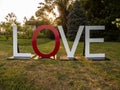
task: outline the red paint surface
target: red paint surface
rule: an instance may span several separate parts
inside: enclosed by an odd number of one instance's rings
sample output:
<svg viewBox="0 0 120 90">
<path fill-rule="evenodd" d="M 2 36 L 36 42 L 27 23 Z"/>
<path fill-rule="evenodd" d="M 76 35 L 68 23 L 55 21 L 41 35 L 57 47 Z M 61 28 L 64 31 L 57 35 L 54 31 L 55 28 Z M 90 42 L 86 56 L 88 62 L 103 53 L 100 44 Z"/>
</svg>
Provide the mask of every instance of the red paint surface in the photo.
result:
<svg viewBox="0 0 120 90">
<path fill-rule="evenodd" d="M 39 26 L 34 32 L 32 38 L 32 46 L 35 52 L 39 57 L 46 58 L 50 58 L 51 56 L 55 56 L 59 49 L 60 45 L 60 38 L 58 30 L 53 27 L 54 26 L 46 25 L 41 25 L 43 26 Z M 45 30 L 43 29 L 48 29 L 53 32 L 53 33 L 55 37 L 55 42 L 56 40 L 55 45 L 55 46 L 54 50 L 50 53 L 49 54 L 45 54 L 39 51 L 38 47 L 37 46 L 37 35 L 38 35 L 40 31 Z M 49 46 L 48 45 L 48 47 L 49 47 Z"/>
</svg>

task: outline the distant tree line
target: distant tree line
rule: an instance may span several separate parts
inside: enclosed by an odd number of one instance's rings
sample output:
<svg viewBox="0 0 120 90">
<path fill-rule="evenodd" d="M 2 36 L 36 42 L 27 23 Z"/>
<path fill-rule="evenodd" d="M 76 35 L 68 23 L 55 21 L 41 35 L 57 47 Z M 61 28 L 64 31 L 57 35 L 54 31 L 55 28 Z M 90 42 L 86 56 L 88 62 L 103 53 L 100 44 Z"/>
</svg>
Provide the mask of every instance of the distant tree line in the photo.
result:
<svg viewBox="0 0 120 90">
<path fill-rule="evenodd" d="M 21 35 L 23 35 L 22 37 L 20 34 L 20 38 L 31 38 L 33 32 L 31 26 L 35 25 L 36 27 L 40 25 L 47 24 L 52 25 L 56 27 L 59 25 L 62 25 L 64 29 L 64 31 L 68 39 L 72 41 L 75 39 L 76 33 L 78 29 L 79 25 L 105 25 L 105 27 L 106 27 L 104 32 L 99 31 L 95 31 L 91 32 L 91 37 L 104 37 L 106 41 L 120 41 L 120 1 L 118 0 L 45 0 L 45 2 L 40 2 L 37 11 L 35 11 L 35 17 L 33 16 L 28 20 L 25 16 L 24 20 L 24 24 L 22 26 L 17 20 L 17 18 L 14 13 L 10 13 L 5 17 L 6 21 L 7 22 L 2 22 L 1 21 L 0 26 L 5 28 L 6 30 L 6 31 L 5 35 L 8 40 L 9 35 L 12 33 L 11 24 L 14 23 L 18 25 L 18 31 L 25 33 Z M 40 33 L 40 36 L 38 37 L 47 37 L 53 39 L 54 37 L 54 35 L 48 30 L 43 31 L 45 32 Z M 50 18 L 49 15 L 51 15 L 55 18 L 54 19 Z M 82 39 L 84 42 L 84 35 L 82 35 Z M 55 10 L 57 7 L 58 12 Z M 58 13 L 59 15 L 56 14 Z"/>
<path fill-rule="evenodd" d="M 91 37 L 104 37 L 106 41 L 120 41 L 120 28 L 118 28 L 115 24 L 111 23 L 117 19 L 115 18 L 120 18 L 120 4 L 119 0 L 75 0 L 77 1 L 71 0 L 45 0 L 45 3 L 40 3 L 39 8 L 38 6 L 39 10 L 37 12 L 36 10 L 36 15 L 39 19 L 44 17 L 44 18 L 49 14 L 46 14 L 46 12 L 53 13 L 55 16 L 55 12 L 54 10 L 55 6 L 57 6 L 59 14 L 61 15 L 54 20 L 54 24 L 53 22 L 49 24 L 58 25 L 62 25 L 64 28 L 65 32 L 70 40 L 75 38 L 75 33 L 74 36 L 72 36 L 70 35 L 74 33 L 72 32 L 76 32 L 76 29 L 72 31 L 72 27 L 76 27 L 76 25 L 71 26 L 70 23 L 81 22 L 80 25 L 85 25 L 85 23 L 87 24 L 88 25 L 105 25 L 105 27 L 106 27 L 104 32 L 98 31 L 91 32 Z M 77 2 L 75 1 L 79 2 L 77 8 L 76 8 L 74 3 Z M 44 20 L 46 20 L 45 18 Z"/>
<path fill-rule="evenodd" d="M 18 38 L 27 39 L 31 38 L 32 36 L 33 31 L 31 27 L 29 25 L 25 24 L 21 25 L 21 23 L 17 21 L 17 19 L 16 15 L 12 12 L 10 13 L 8 13 L 5 18 L 6 21 L 1 22 L 0 24 L 0 28 L 1 30 L 0 34 L 5 36 L 6 40 L 9 40 L 7 39 L 12 38 L 12 31 L 13 33 L 12 29 L 13 31 L 12 25 L 15 24 L 17 25 L 18 34 Z M 4 31 L 3 33 L 2 31 L 3 29 Z"/>
<path fill-rule="evenodd" d="M 114 24 L 111 23 L 117 19 L 115 18 L 120 18 L 120 1 L 118 0 L 83 0 L 81 1 L 83 4 L 83 6 L 86 12 L 87 17 L 88 21 L 89 24 L 92 25 L 105 25 L 106 29 L 105 27 L 105 31 L 104 33 L 100 32 L 97 32 L 93 33 L 92 37 L 93 36 L 100 36 L 104 37 L 106 41 L 120 41 L 120 28 L 119 28 Z"/>
</svg>

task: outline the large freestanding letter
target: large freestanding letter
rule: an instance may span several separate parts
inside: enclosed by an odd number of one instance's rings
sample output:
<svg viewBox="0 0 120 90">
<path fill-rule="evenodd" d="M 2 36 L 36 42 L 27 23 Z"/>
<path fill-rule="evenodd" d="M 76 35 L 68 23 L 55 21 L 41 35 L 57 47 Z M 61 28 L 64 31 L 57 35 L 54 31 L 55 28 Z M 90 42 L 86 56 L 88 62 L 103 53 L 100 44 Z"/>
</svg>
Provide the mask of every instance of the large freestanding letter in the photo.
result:
<svg viewBox="0 0 120 90">
<path fill-rule="evenodd" d="M 63 30 L 62 26 L 58 26 L 58 29 L 61 35 L 62 40 L 67 54 L 67 57 L 72 60 L 73 58 L 74 60 L 74 55 L 78 44 L 83 30 L 84 28 L 84 26 L 80 26 L 77 33 L 75 40 L 71 49 L 71 52 L 69 46 L 68 45 L 66 37 Z"/>
<path fill-rule="evenodd" d="M 90 30 L 104 30 L 105 28 L 105 26 L 88 26 L 84 27 L 86 28 L 85 32 L 86 30 L 85 35 L 85 57 L 89 59 L 105 59 L 105 54 L 90 54 L 90 42 L 104 42 L 104 39 L 102 38 L 95 38 L 97 39 L 93 38 L 90 38 Z"/>
<path fill-rule="evenodd" d="M 32 39 L 32 45 L 35 52 L 39 57 L 44 58 L 49 58 L 53 56 L 55 56 L 59 49 L 60 45 L 60 39 L 58 31 L 52 26 L 48 25 L 43 25 L 41 26 L 40 26 L 34 31 Z M 55 48 L 54 49 L 51 53 L 47 54 L 44 54 L 40 52 L 37 46 L 37 35 L 40 34 L 38 33 L 44 29 L 48 29 L 54 33 L 56 42 L 55 44 Z"/>
<path fill-rule="evenodd" d="M 31 54 L 29 53 L 18 53 L 18 47 L 17 34 L 17 27 L 14 23 L 13 28 L 13 58 L 16 59 L 30 59 L 31 58 Z"/>
</svg>

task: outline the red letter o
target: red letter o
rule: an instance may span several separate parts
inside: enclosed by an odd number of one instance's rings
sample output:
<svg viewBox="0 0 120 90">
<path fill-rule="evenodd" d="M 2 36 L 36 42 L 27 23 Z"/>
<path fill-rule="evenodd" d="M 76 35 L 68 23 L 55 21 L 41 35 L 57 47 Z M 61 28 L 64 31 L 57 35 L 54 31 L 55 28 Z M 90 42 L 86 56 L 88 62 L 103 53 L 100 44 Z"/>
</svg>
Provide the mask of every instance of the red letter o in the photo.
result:
<svg viewBox="0 0 120 90">
<path fill-rule="evenodd" d="M 52 26 L 48 25 L 41 25 L 43 26 L 39 26 L 34 32 L 32 38 L 32 46 L 36 54 L 40 56 L 38 57 L 46 58 L 50 58 L 52 56 L 56 56 L 54 55 L 58 52 L 60 45 L 60 39 L 58 31 Z M 39 51 L 37 45 L 37 36 L 39 32 L 43 30 L 44 29 L 48 29 L 54 33 L 56 42 L 55 44 L 55 48 L 54 49 L 51 53 L 47 54 L 44 54 Z"/>
</svg>

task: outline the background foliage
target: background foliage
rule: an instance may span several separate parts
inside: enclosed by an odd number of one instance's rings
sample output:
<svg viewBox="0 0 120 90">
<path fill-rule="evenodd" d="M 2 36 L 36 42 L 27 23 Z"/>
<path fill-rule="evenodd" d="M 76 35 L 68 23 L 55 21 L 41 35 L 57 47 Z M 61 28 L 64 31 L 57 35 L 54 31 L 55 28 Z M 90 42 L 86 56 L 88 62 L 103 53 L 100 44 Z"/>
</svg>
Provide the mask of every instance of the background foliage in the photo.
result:
<svg viewBox="0 0 120 90">
<path fill-rule="evenodd" d="M 5 18 L 7 20 L 0 23 L 0 27 L 4 28 L 5 32 L 4 33 L 0 32 L 2 34 L 8 39 L 11 35 L 12 31 L 12 29 L 11 25 L 14 23 L 18 25 L 18 30 L 22 33 L 26 34 L 26 37 L 23 38 L 30 38 L 30 36 L 32 32 L 31 30 L 34 29 L 30 26 L 36 26 L 36 27 L 40 25 L 47 24 L 52 25 L 56 27 L 59 25 L 62 25 L 66 34 L 68 34 L 67 35 L 69 39 L 69 35 L 73 41 L 75 37 L 74 36 L 70 36 L 71 33 L 69 32 L 76 32 L 76 29 L 72 28 L 72 25 L 70 28 L 69 22 L 70 24 L 70 20 L 75 17 L 71 17 L 76 15 L 81 12 L 80 11 L 81 9 L 85 15 L 87 24 L 90 25 L 105 25 L 105 27 L 106 27 L 104 32 L 97 31 L 91 32 L 91 37 L 104 37 L 106 41 L 120 41 L 120 30 L 119 26 L 118 26 L 120 22 L 115 20 L 118 20 L 120 17 L 120 1 L 118 0 L 74 0 L 45 0 L 45 2 L 40 2 L 37 11 L 35 11 L 36 16 L 35 17 L 33 16 L 32 15 L 30 19 L 26 19 L 28 18 L 24 17 L 24 23 L 22 26 L 17 20 L 17 16 L 13 13 L 8 13 Z M 47 31 L 41 34 L 45 37 L 48 36 L 48 38 L 52 38 L 53 40 L 53 34 L 50 33 L 52 32 Z M 71 23 L 74 23 L 75 20 L 80 20 L 81 18 L 81 22 L 80 26 L 84 20 L 84 16 L 80 15 L 79 16 L 72 20 Z M 80 2 L 78 6 L 82 5 L 81 6 L 78 10 L 78 8 L 73 8 L 75 7 L 75 1 L 79 1 Z M 51 15 L 55 18 L 54 19 L 50 17 L 48 16 Z M 54 11 L 56 7 L 58 11 Z M 74 11 L 78 11 L 73 13 L 73 10 L 74 9 Z M 74 27 L 78 28 L 75 26 L 74 26 Z M 28 27 L 30 28 L 25 28 Z M 71 31 L 70 29 L 71 27 Z M 69 27 L 68 26 L 69 24 Z M 22 36 L 21 37 L 22 39 Z"/>
</svg>

